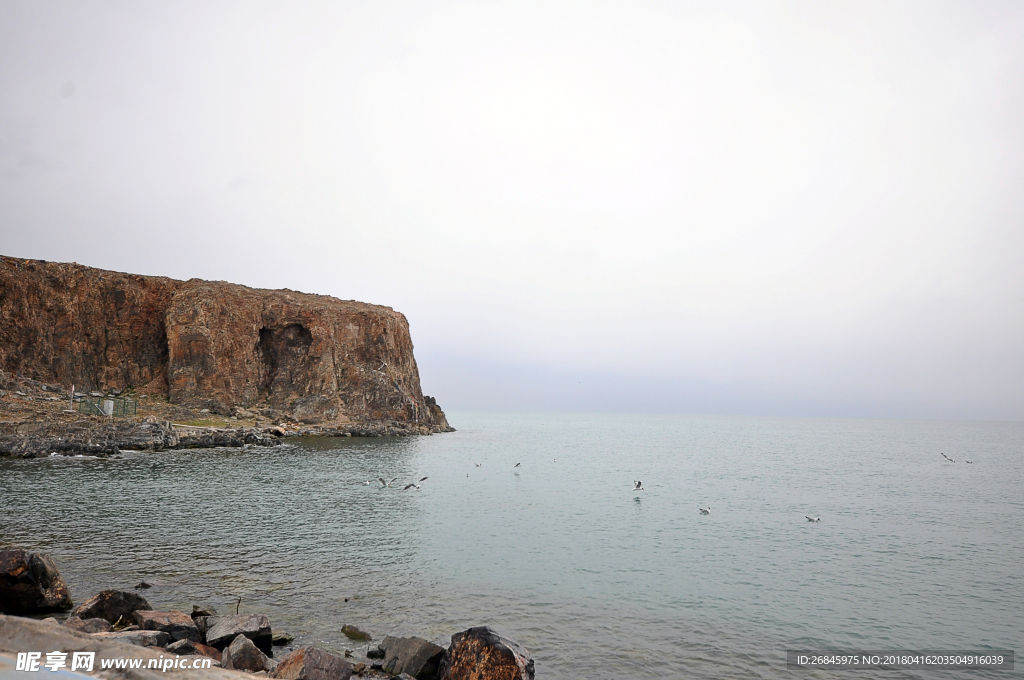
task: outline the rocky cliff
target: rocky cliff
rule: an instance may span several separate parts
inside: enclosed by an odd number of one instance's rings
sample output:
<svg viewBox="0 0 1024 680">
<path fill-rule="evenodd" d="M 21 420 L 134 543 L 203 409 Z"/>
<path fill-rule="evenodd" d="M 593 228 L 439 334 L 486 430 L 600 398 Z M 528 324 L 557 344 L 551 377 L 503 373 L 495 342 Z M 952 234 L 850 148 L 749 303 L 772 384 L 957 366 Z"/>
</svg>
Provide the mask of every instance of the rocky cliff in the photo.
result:
<svg viewBox="0 0 1024 680">
<path fill-rule="evenodd" d="M 233 408 L 270 409 L 308 423 L 332 424 L 371 421 L 422 425 L 431 431 L 449 431 L 445 416 L 434 400 L 422 394 L 407 319 L 388 307 L 288 291 L 259 290 L 222 282 L 185 281 L 112 272 L 71 264 L 0 257 L 0 368 L 39 381 L 90 390 L 137 388 L 164 394 L 172 403 L 229 415 Z"/>
</svg>

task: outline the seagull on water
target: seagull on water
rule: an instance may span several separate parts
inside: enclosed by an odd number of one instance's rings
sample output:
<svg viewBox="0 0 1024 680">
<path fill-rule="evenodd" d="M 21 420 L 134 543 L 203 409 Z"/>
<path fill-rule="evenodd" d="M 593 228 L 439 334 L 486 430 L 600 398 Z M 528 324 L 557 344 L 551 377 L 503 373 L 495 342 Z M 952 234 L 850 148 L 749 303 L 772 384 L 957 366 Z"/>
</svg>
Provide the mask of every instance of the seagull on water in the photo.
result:
<svg viewBox="0 0 1024 680">
<path fill-rule="evenodd" d="M 635 481 L 634 479 L 634 491 L 642 491 L 646 490 L 642 487 L 642 482 L 640 481 Z"/>
<path fill-rule="evenodd" d="M 420 484 L 429 477 L 424 477 L 419 480 L 419 483 L 411 482 L 404 487 L 403 490 L 407 490 L 414 487 L 418 490 L 420 490 Z"/>
<path fill-rule="evenodd" d="M 806 519 L 810 522 L 820 522 L 820 517 L 813 517 L 805 515 Z"/>
<path fill-rule="evenodd" d="M 973 461 L 967 460 L 965 458 L 965 462 L 969 464 L 973 464 Z"/>
<path fill-rule="evenodd" d="M 708 508 L 699 508 L 699 510 L 700 514 L 707 515 L 710 513 L 710 506 L 706 507 Z"/>
<path fill-rule="evenodd" d="M 475 467 L 481 467 L 482 465 L 482 463 L 477 463 L 476 462 Z"/>
<path fill-rule="evenodd" d="M 398 477 L 393 478 L 390 482 L 387 482 L 381 477 L 378 478 L 382 485 L 382 488 L 390 488 L 392 483 L 396 481 Z"/>
</svg>

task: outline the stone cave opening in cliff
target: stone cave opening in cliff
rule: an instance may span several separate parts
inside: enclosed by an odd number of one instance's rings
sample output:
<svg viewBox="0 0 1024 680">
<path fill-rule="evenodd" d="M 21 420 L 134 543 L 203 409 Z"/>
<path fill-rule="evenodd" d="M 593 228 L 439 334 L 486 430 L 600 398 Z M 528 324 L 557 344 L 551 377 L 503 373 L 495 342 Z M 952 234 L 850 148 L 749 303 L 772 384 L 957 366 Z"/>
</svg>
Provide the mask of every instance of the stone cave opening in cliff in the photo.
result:
<svg viewBox="0 0 1024 680">
<path fill-rule="evenodd" d="M 294 323 L 278 328 L 260 328 L 256 352 L 260 362 L 259 372 L 260 376 L 259 397 L 270 397 L 277 392 L 288 393 L 288 389 L 279 390 L 274 388 L 281 379 L 289 386 L 304 373 L 309 360 L 309 351 L 312 344 L 312 333 L 300 324 Z"/>
</svg>

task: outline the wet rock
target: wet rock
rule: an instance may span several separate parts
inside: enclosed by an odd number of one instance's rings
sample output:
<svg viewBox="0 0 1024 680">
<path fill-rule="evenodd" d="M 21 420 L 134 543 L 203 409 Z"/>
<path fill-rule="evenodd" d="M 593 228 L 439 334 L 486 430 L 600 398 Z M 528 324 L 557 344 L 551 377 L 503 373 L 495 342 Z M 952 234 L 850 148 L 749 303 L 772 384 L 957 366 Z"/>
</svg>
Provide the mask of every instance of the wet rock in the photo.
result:
<svg viewBox="0 0 1024 680">
<path fill-rule="evenodd" d="M 179 655 L 197 655 L 211 658 L 220 663 L 222 657 L 222 653 L 216 649 L 201 643 L 186 639 L 182 639 L 167 645 L 166 649 L 169 651 Z"/>
<path fill-rule="evenodd" d="M 202 638 L 198 628 L 190 617 L 183 612 L 174 610 L 170 611 L 153 611 L 141 610 L 134 612 L 135 621 L 142 630 L 156 630 L 166 632 L 173 641 L 182 640 L 190 640 L 194 642 L 200 642 Z"/>
<path fill-rule="evenodd" d="M 502 635 L 486 626 L 472 628 L 452 635 L 450 648 L 443 654 L 437 680 L 534 680 L 534 662 L 528 651 L 513 639 Z"/>
<path fill-rule="evenodd" d="M 221 657 L 221 667 L 228 669 L 241 670 L 253 672 L 272 670 L 274 666 L 273 662 L 255 646 L 251 640 L 244 635 L 240 634 L 223 650 Z"/>
<path fill-rule="evenodd" d="M 206 643 L 221 650 L 228 645 L 239 635 L 243 635 L 250 639 L 263 653 L 272 656 L 272 633 L 267 616 L 262 614 L 252 614 L 248 615 L 222 616 L 205 617 L 204 623 L 206 634 Z"/>
<path fill-rule="evenodd" d="M 387 636 L 379 647 L 386 653 L 382 664 L 383 670 L 392 675 L 406 673 L 413 676 L 419 680 L 431 680 L 436 676 L 441 658 L 445 651 L 444 648 L 418 637 L 400 638 Z"/>
<path fill-rule="evenodd" d="M 127 621 L 134 621 L 133 612 L 140 610 L 153 610 L 147 600 L 141 596 L 131 592 L 110 589 L 103 591 L 72 610 L 71 615 L 84 619 L 91 618 L 102 618 L 114 624 L 122 617 Z"/>
<path fill-rule="evenodd" d="M 112 632 L 112 625 L 104 619 L 100 618 L 81 619 L 77 617 L 69 617 L 63 624 L 66 628 L 89 634 L 104 632 Z"/>
<path fill-rule="evenodd" d="M 148 589 L 152 587 L 152 585 L 144 581 L 141 581 L 141 582 L 133 587 L 137 590 L 142 589 Z"/>
<path fill-rule="evenodd" d="M 313 647 L 305 647 L 294 651 L 284 657 L 271 673 L 271 677 L 287 680 L 349 680 L 353 671 L 351 664 L 341 657 L 326 651 Z"/>
<path fill-rule="evenodd" d="M 368 641 L 373 639 L 370 634 L 353 625 L 348 624 L 344 624 L 340 631 L 350 639 L 362 641 Z"/>
<path fill-rule="evenodd" d="M 65 583 L 52 559 L 48 555 L 21 550 L 2 550 L 0 554 L 0 613 L 15 615 L 34 614 L 65 610 L 71 607 L 73 603 Z"/>
<path fill-rule="evenodd" d="M 294 641 L 294 636 L 283 632 L 275 632 L 272 636 L 272 645 L 276 646 L 280 646 L 287 645 Z"/>
<path fill-rule="evenodd" d="M 368 648 L 366 656 L 371 659 L 383 659 L 385 656 L 385 652 L 379 646 L 375 648 Z"/>
<path fill-rule="evenodd" d="M 163 631 L 143 630 L 134 630 L 132 631 L 126 631 L 97 633 L 93 634 L 93 637 L 109 641 L 120 642 L 145 647 L 163 647 L 171 641 L 169 634 Z"/>
<path fill-rule="evenodd" d="M 206 605 L 193 605 L 190 617 L 194 620 L 200 617 L 217 616 L 217 611 L 213 607 Z"/>
</svg>

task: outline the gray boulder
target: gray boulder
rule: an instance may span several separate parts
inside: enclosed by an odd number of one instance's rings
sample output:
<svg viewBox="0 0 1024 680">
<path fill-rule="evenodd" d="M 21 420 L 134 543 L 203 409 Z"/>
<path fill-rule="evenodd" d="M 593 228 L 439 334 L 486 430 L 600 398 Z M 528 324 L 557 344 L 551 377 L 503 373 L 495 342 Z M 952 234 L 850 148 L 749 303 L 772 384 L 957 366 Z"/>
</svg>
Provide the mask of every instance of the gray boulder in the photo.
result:
<svg viewBox="0 0 1024 680">
<path fill-rule="evenodd" d="M 205 631 L 206 643 L 218 649 L 225 649 L 239 634 L 249 638 L 265 655 L 272 656 L 272 633 L 268 617 L 262 614 L 251 614 L 247 615 L 201 617 L 196 619 L 196 623 Z"/>
<path fill-rule="evenodd" d="M 113 624 L 123 617 L 126 621 L 134 620 L 133 613 L 138 610 L 149 610 L 153 609 L 145 598 L 133 592 L 117 590 L 104 590 L 72 610 L 71 615 L 82 619 L 97 618 L 102 618 Z"/>
<path fill-rule="evenodd" d="M 142 630 L 156 630 L 168 633 L 173 641 L 182 640 L 189 640 L 195 642 L 200 642 L 202 638 L 199 630 L 192 618 L 183 612 L 174 610 L 168 611 L 160 611 L 140 610 L 133 613 L 136 622 Z"/>
<path fill-rule="evenodd" d="M 394 675 L 405 673 L 414 677 L 418 680 L 433 680 L 437 674 L 440 662 L 445 650 L 441 647 L 426 640 L 418 637 L 401 638 L 387 636 L 380 646 L 384 653 L 384 659 L 381 665 L 385 672 Z"/>
<path fill-rule="evenodd" d="M 244 635 L 240 634 L 223 650 L 221 657 L 221 664 L 222 668 L 254 672 L 274 670 L 274 663 L 255 646 L 251 640 Z"/>
<path fill-rule="evenodd" d="M 438 680 L 534 680 L 534 662 L 528 651 L 512 638 L 499 634 L 488 626 L 471 628 L 452 635 L 450 648 L 443 655 L 438 674 Z"/>
<path fill-rule="evenodd" d="M 47 555 L 21 550 L 1 550 L 0 555 L 0 613 L 12 615 L 22 615 L 52 612 L 68 609 L 73 605 L 66 585 L 55 564 Z"/>
<path fill-rule="evenodd" d="M 271 677 L 286 680 L 350 680 L 354 668 L 342 657 L 314 647 L 305 647 L 294 651 L 285 656 L 270 674 Z"/>
</svg>

